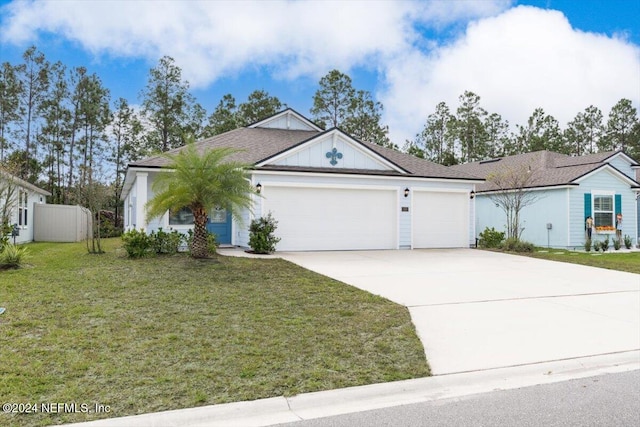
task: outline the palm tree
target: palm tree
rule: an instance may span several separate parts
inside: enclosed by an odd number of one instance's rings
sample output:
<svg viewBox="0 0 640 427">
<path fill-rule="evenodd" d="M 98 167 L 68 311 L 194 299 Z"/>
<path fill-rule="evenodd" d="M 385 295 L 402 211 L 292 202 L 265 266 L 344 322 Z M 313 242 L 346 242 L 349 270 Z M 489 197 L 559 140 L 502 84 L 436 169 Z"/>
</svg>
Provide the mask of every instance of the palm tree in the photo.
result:
<svg viewBox="0 0 640 427">
<path fill-rule="evenodd" d="M 153 184 L 154 197 L 147 202 L 147 220 L 161 216 L 169 210 L 176 211 L 185 207 L 189 207 L 194 216 L 194 232 L 191 247 L 191 256 L 195 258 L 205 258 L 209 256 L 207 233 L 206 227 L 208 211 L 218 206 L 226 208 L 234 218 L 240 218 L 240 209 L 252 207 L 252 196 L 255 192 L 250 182 L 246 164 L 224 160 L 238 151 L 228 148 L 211 149 L 199 154 L 192 139 L 176 154 L 165 154 L 171 161 L 167 169 L 159 174 Z"/>
</svg>

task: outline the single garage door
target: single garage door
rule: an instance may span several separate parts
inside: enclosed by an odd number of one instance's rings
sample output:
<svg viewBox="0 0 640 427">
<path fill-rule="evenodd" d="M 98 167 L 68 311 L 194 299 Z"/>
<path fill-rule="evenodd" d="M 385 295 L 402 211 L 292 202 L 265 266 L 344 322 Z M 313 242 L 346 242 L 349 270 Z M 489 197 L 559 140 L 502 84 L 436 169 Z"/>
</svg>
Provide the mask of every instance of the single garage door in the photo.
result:
<svg viewBox="0 0 640 427">
<path fill-rule="evenodd" d="M 469 196 L 464 193 L 436 192 L 414 191 L 413 196 L 413 214 L 412 218 L 413 236 L 413 248 L 455 248 L 468 247 L 469 207 Z"/>
<path fill-rule="evenodd" d="M 277 246 L 279 251 L 313 250 L 346 250 L 397 249 L 397 190 L 325 188 L 291 187 L 266 187 L 263 191 L 264 198 L 263 207 L 264 214 L 271 212 L 279 224 L 275 234 L 282 239 Z"/>
</svg>

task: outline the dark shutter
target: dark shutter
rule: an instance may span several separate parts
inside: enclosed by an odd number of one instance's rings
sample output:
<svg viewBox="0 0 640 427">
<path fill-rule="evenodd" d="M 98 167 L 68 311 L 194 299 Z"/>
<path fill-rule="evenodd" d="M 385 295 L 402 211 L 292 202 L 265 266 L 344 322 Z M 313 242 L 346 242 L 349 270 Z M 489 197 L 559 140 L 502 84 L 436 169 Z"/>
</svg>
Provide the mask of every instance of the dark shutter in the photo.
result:
<svg viewBox="0 0 640 427">
<path fill-rule="evenodd" d="M 615 214 L 622 213 L 622 207 L 621 196 L 620 194 L 616 194 L 615 197 Z"/>
<path fill-rule="evenodd" d="M 588 217 L 592 216 L 592 211 L 591 194 L 589 193 L 585 193 L 584 196 L 584 213 L 585 219 Z"/>
</svg>

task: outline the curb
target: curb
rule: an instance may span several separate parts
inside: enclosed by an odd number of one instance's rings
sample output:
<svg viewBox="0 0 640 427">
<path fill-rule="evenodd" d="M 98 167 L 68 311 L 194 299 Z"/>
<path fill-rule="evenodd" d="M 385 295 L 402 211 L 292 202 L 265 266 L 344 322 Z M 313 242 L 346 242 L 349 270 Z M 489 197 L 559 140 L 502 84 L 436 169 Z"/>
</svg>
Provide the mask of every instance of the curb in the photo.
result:
<svg viewBox="0 0 640 427">
<path fill-rule="evenodd" d="M 640 350 L 629 351 L 518 366 L 444 375 L 387 383 L 308 393 L 290 397 L 279 397 L 177 410 L 72 424 L 66 427 L 199 427 L 232 426 L 255 427 L 313 419 L 409 404 L 455 398 L 493 391 L 514 389 L 606 374 L 630 371 L 640 369 Z"/>
</svg>

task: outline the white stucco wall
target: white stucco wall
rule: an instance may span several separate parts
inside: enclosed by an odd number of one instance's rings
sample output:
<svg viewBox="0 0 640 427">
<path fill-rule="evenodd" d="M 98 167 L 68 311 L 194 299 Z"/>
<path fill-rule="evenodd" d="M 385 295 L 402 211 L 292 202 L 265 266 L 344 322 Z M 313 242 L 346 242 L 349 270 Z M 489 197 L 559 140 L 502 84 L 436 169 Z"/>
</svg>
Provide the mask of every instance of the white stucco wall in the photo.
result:
<svg viewBox="0 0 640 427">
<path fill-rule="evenodd" d="M 24 215 L 23 218 L 22 225 L 18 225 L 20 235 L 15 238 L 15 243 L 24 243 L 33 241 L 34 231 L 34 205 L 37 204 L 46 203 L 46 197 L 45 195 L 17 185 L 15 196 L 11 207 L 10 224 L 19 224 L 20 222 L 18 217 L 19 213 L 19 209 L 18 204 L 19 200 L 19 191 L 27 194 L 27 220 L 25 225 L 24 222 Z M 14 242 L 14 240 L 12 236 L 9 241 Z"/>
</svg>

